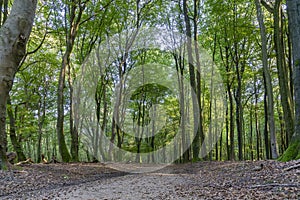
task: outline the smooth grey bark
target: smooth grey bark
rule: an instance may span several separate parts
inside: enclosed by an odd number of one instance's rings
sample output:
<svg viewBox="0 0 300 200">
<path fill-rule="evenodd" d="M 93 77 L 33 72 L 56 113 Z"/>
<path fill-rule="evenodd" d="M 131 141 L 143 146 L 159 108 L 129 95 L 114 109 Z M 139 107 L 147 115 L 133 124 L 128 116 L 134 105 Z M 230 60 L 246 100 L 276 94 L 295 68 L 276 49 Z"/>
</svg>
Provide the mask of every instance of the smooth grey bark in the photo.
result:
<svg viewBox="0 0 300 200">
<path fill-rule="evenodd" d="M 15 0 L 12 7 L 10 14 L 0 30 L 0 169 L 3 169 L 7 167 L 6 152 L 6 148 L 7 143 L 5 126 L 6 124 L 6 105 L 9 93 L 12 87 L 14 78 L 17 71 L 20 63 L 24 56 L 26 51 L 26 44 L 30 35 L 35 15 L 37 0 Z"/>
<path fill-rule="evenodd" d="M 293 102 L 291 94 L 291 88 L 289 87 L 288 72 L 289 71 L 287 67 L 286 67 L 284 55 L 283 37 L 282 22 L 282 0 L 276 0 L 275 2 L 273 16 L 274 14 L 274 31 L 275 47 L 277 62 L 278 73 L 280 92 L 281 98 L 281 102 L 284 113 L 284 119 L 286 126 L 285 126 L 289 139 L 290 139 L 294 131 L 294 111 L 293 113 L 294 107 Z"/>
<path fill-rule="evenodd" d="M 289 25 L 292 44 L 293 63 L 294 75 L 294 84 L 295 106 L 295 121 L 294 132 L 291 143 L 290 143 L 288 148 L 283 155 L 281 159 L 283 161 L 287 161 L 293 159 L 298 159 L 300 156 L 300 2 L 295 0 L 287 0 L 287 7 L 289 19 Z"/>
<path fill-rule="evenodd" d="M 266 114 L 264 114 L 264 125 L 263 136 L 265 153 L 265 157 L 266 159 L 270 159 L 271 158 L 270 151 L 269 138 L 269 134 L 268 115 Z M 268 113 L 268 109 L 267 96 L 267 92 L 266 90 L 263 97 L 264 107 L 264 112 L 267 113 Z M 266 87 L 266 85 L 265 76 L 263 72 L 263 83 L 265 89 Z"/>
<path fill-rule="evenodd" d="M 291 35 L 292 47 L 293 61 L 294 71 L 295 103 L 295 114 L 296 112 L 295 129 L 293 139 L 298 138 L 300 141 L 300 3 L 299 1 L 291 0 L 287 0 L 288 11 L 289 19 L 289 24 Z"/>
<path fill-rule="evenodd" d="M 275 4 L 273 5 L 263 0 L 261 0 L 262 5 L 273 15 L 274 27 L 274 39 L 275 43 L 276 61 L 276 65 L 278 70 L 279 88 L 280 86 L 281 103 L 283 110 L 283 114 L 285 126 L 289 140 L 292 135 L 294 131 L 294 125 L 295 119 L 294 112 L 294 107 L 291 89 L 292 89 L 292 86 L 289 86 L 288 73 L 289 70 L 286 65 L 284 55 L 283 33 L 282 16 L 283 16 L 282 11 L 282 0 L 275 0 Z"/>
<path fill-rule="evenodd" d="M 259 23 L 261 40 L 262 44 L 261 46 L 262 48 L 262 58 L 263 70 L 265 78 L 266 91 L 267 95 L 267 111 L 269 128 L 270 132 L 271 146 L 271 155 L 274 160 L 278 157 L 277 148 L 275 125 L 274 112 L 274 104 L 273 93 L 272 82 L 270 73 L 268 65 L 267 44 L 266 29 L 265 31 L 264 16 L 261 7 L 260 0 L 255 0 L 256 9 L 257 13 L 257 18 Z"/>
</svg>

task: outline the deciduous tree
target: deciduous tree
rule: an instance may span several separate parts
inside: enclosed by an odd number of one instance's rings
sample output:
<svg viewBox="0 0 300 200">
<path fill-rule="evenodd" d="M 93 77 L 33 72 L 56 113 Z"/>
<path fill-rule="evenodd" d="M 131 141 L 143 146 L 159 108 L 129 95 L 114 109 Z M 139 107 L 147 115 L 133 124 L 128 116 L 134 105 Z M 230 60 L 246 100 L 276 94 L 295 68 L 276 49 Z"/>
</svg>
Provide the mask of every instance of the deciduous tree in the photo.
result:
<svg viewBox="0 0 300 200">
<path fill-rule="evenodd" d="M 294 79 L 295 101 L 295 127 L 293 136 L 290 145 L 281 158 L 281 160 L 285 161 L 300 158 L 300 14 L 299 16 L 300 10 L 300 3 L 299 1 L 291 0 L 287 0 L 287 4 L 289 20 L 289 24 L 290 28 L 292 44 L 293 59 L 294 71 Z"/>
<path fill-rule="evenodd" d="M 11 10 L 10 14 L 3 25 L 0 30 L 0 168 L 3 169 L 7 167 L 6 152 L 6 144 L 7 146 L 5 124 L 6 126 L 6 105 L 9 93 L 12 87 L 14 78 L 17 71 L 20 63 L 24 56 L 26 51 L 26 44 L 28 40 L 32 28 L 35 15 L 37 0 L 15 0 Z"/>
</svg>

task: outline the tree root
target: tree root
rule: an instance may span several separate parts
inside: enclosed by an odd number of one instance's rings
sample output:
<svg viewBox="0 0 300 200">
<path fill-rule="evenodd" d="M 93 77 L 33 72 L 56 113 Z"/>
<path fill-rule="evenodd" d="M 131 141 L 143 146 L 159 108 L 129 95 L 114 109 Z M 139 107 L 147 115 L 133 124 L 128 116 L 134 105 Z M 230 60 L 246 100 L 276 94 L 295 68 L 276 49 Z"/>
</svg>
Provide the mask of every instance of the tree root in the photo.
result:
<svg viewBox="0 0 300 200">
<path fill-rule="evenodd" d="M 25 164 L 30 164 L 34 163 L 31 158 L 28 158 L 27 160 L 16 163 L 15 165 L 18 166 Z"/>
<path fill-rule="evenodd" d="M 285 170 L 283 171 L 289 171 L 293 169 L 297 169 L 300 168 L 300 164 L 298 164 L 293 166 L 283 169 Z"/>
</svg>

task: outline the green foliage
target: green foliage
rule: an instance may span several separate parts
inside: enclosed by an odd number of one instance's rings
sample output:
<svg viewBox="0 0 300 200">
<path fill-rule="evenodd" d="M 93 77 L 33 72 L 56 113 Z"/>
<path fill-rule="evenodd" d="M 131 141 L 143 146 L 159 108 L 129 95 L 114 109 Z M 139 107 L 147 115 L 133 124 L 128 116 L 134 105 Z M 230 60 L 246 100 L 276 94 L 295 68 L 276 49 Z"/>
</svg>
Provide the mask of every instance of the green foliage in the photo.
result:
<svg viewBox="0 0 300 200">
<path fill-rule="evenodd" d="M 244 67 L 242 83 L 243 124 L 245 157 L 250 159 L 252 154 L 255 158 L 260 157 L 265 147 L 263 135 L 265 121 L 264 100 L 264 82 L 260 52 L 259 29 L 255 16 L 254 3 L 246 0 L 225 1 L 221 0 L 211 1 L 200 1 L 197 9 L 199 17 L 197 21 L 200 42 L 211 58 L 214 54 L 214 63 L 220 71 L 224 84 L 229 84 L 234 98 L 236 93 L 238 75 L 236 70 Z M 42 136 L 42 151 L 49 155 L 57 153 L 57 142 L 55 126 L 57 114 L 56 108 L 57 86 L 62 54 L 66 48 L 65 40 L 69 24 L 71 1 L 54 1 L 50 2 L 40 1 L 35 23 L 27 48 L 29 53 L 16 76 L 13 88 L 11 92 L 12 108 L 16 122 L 18 140 L 24 145 L 26 154 L 32 157 L 36 156 L 36 148 L 40 132 Z M 117 34 L 143 27 L 161 27 L 173 32 L 185 33 L 185 26 L 182 14 L 181 2 L 161 0 L 139 1 L 103 0 L 105 1 L 88 1 L 76 38 L 73 52 L 70 58 L 70 76 L 72 80 L 77 78 L 81 66 L 95 47 Z M 181 118 L 179 97 L 166 87 L 159 84 L 148 83 L 143 85 L 142 78 L 138 82 L 130 83 L 123 88 L 134 88 L 136 83 L 143 86 L 135 88 L 128 100 L 129 120 L 142 127 L 149 126 L 148 135 L 141 140 L 141 152 L 152 152 L 167 145 L 177 133 Z M 101 133 L 109 139 L 112 135 L 112 122 L 114 107 L 110 103 L 116 92 L 114 88 L 121 78 L 118 69 L 122 62 L 124 52 L 116 50 L 117 59 L 111 63 L 107 63 L 106 70 L 99 80 L 94 102 L 87 102 L 86 110 L 98 103 L 99 108 L 97 115 L 99 115 L 98 124 L 106 124 Z M 143 73 L 153 75 L 153 80 L 169 76 L 171 80 L 163 80 L 166 85 L 178 86 L 176 74 L 173 53 L 155 49 L 139 49 L 130 52 L 127 60 L 128 68 L 121 73 L 128 74 L 137 67 L 144 66 Z M 275 60 L 274 46 L 272 38 L 274 28 L 272 15 L 264 10 L 268 38 L 269 60 L 275 98 L 280 100 L 277 71 L 274 66 Z M 208 135 L 210 118 L 217 114 L 211 114 L 209 107 L 214 97 L 210 90 L 208 82 L 202 82 L 203 125 L 206 137 Z M 81 142 L 86 144 L 85 148 L 92 154 L 98 155 L 97 145 L 101 144 L 101 140 L 95 145 L 95 138 L 100 136 L 100 132 L 89 126 L 87 131 L 82 131 L 78 134 Z M 69 114 L 70 110 L 70 83 L 65 81 L 65 133 L 67 143 L 70 144 Z M 129 133 L 120 133 L 123 138 L 122 149 L 131 152 L 137 152 L 137 142 L 134 134 L 142 134 L 133 131 Z M 155 126 L 160 125 L 157 121 L 161 120 L 164 124 L 154 136 L 150 134 L 154 104 L 163 108 L 155 114 L 165 113 L 165 118 L 156 121 Z M 279 101 L 275 101 L 275 114 L 277 137 L 281 145 L 281 130 L 284 134 L 280 113 L 282 109 Z M 280 159 L 284 161 L 300 157 L 299 150 L 299 144 L 292 144 Z M 227 151 L 226 131 L 225 126 L 213 130 L 217 132 L 222 132 L 223 136 L 219 150 L 222 149 L 222 160 L 227 159 Z M 188 4 L 190 20 L 194 17 L 192 0 Z M 187 64 L 184 60 L 184 78 L 188 79 Z M 82 116 L 82 121 L 91 121 L 92 116 Z M 80 149 L 81 157 L 85 157 L 86 152 Z M 139 74 L 134 74 L 136 77 L 143 77 L 141 69 Z M 105 103 L 107 103 L 107 113 L 103 112 Z M 156 67 L 150 68 L 151 63 L 155 63 Z M 154 139 L 154 148 L 149 144 Z M 108 154 L 108 149 L 104 149 L 104 155 Z M 201 63 L 202 67 L 206 67 L 205 63 Z M 213 76 L 209 74 L 201 74 L 205 76 Z M 87 83 L 86 88 L 93 83 Z M 193 112 L 189 106 L 189 112 Z M 228 96 L 226 101 L 228 105 Z"/>
<path fill-rule="evenodd" d="M 177 99 L 173 97 L 171 91 L 167 88 L 161 85 L 155 84 L 147 84 L 135 90 L 131 97 L 131 102 L 129 106 L 131 109 L 131 115 L 133 119 L 134 124 L 141 126 L 143 128 L 149 125 L 149 130 L 145 133 L 146 137 L 142 140 L 141 147 L 141 153 L 148 153 L 161 148 L 168 144 L 173 139 L 176 134 L 178 130 L 179 124 L 179 104 Z M 137 148 L 135 142 L 135 137 L 131 134 L 135 133 L 124 134 L 125 141 L 122 147 L 125 150 L 132 152 L 136 152 Z M 155 123 L 155 128 L 159 127 L 162 129 L 154 131 L 156 135 L 152 136 L 152 128 L 151 123 Z M 165 112 L 166 118 L 161 119 L 160 115 L 162 114 L 158 105 L 160 105 Z M 155 140 L 155 149 L 152 148 L 149 144 L 151 140 Z M 143 112 L 142 107 L 145 106 L 145 113 L 141 113 Z M 162 128 L 159 123 L 163 124 Z M 134 127 L 133 130 L 137 131 Z M 152 108 L 155 107 L 155 110 Z"/>
</svg>

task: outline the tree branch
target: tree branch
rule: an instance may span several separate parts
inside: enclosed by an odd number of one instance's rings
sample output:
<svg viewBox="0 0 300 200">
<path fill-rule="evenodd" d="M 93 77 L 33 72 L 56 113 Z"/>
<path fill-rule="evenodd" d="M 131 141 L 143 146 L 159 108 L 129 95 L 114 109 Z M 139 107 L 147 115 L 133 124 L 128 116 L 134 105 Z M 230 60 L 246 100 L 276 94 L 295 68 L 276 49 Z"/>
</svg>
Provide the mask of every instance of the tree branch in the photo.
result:
<svg viewBox="0 0 300 200">
<path fill-rule="evenodd" d="M 291 171 L 289 170 L 300 168 L 300 164 L 299 164 L 292 166 L 284 169 L 284 171 Z"/>
<path fill-rule="evenodd" d="M 271 13 L 275 12 L 274 11 L 274 10 L 273 6 L 268 3 L 264 0 L 261 0 L 261 4 Z"/>
</svg>

